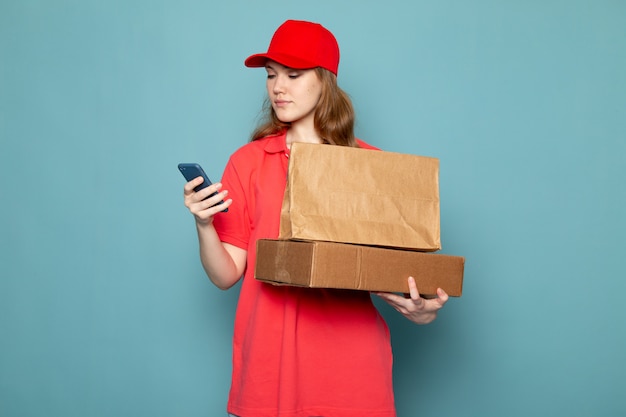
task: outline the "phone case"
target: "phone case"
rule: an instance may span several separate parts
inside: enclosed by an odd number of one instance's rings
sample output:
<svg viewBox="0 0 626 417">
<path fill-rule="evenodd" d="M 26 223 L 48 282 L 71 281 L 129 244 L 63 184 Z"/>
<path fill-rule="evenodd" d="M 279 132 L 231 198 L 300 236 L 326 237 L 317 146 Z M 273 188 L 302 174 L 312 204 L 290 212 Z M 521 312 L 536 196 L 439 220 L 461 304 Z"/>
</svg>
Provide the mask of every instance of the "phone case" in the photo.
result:
<svg viewBox="0 0 626 417">
<path fill-rule="evenodd" d="M 212 183 L 200 165 L 196 163 L 178 163 L 178 169 L 188 182 L 200 176 L 205 180 L 193 190 L 197 192 L 211 185 Z M 213 193 L 206 198 L 214 196 L 218 193 Z M 222 211 L 227 213 L 228 209 L 227 208 Z M 223 200 L 216 205 L 222 204 L 224 202 Z"/>
</svg>

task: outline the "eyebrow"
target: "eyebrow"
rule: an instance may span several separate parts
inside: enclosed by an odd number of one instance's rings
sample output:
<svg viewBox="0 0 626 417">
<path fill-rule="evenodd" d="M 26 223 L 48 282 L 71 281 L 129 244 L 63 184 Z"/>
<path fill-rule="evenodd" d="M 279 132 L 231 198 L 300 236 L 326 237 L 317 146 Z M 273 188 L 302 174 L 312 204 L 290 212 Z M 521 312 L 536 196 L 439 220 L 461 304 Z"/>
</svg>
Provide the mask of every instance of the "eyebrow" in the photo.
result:
<svg viewBox="0 0 626 417">
<path fill-rule="evenodd" d="M 281 67 L 287 71 L 302 71 L 299 69 L 288 67 L 278 63 L 274 63 Z M 272 69 L 270 70 L 276 71 L 276 67 L 275 69 L 269 62 L 265 64 L 265 68 L 268 69 Z"/>
</svg>

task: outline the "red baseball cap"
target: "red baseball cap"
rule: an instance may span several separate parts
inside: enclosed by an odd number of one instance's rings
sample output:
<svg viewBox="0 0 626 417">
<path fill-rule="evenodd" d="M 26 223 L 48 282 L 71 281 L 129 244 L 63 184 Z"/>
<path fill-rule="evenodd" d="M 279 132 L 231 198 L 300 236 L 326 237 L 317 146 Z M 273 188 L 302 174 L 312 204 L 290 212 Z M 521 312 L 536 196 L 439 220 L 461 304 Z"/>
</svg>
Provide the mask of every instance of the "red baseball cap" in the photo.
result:
<svg viewBox="0 0 626 417">
<path fill-rule="evenodd" d="M 250 56 L 245 61 L 246 67 L 264 67 L 267 60 L 275 61 L 287 67 L 297 69 L 308 69 L 318 67 L 322 67 L 337 75 L 340 55 L 338 44 L 333 34 L 320 24 L 306 21 L 292 20 L 287 20 L 274 33 L 267 52 Z"/>
</svg>

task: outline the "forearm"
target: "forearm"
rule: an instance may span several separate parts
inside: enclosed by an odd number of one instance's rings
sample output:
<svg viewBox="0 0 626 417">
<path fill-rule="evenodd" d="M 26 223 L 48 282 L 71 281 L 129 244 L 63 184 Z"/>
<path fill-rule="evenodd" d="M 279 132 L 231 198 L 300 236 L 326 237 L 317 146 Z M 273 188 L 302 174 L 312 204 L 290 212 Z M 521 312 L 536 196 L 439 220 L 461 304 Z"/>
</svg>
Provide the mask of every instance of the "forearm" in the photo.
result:
<svg viewBox="0 0 626 417">
<path fill-rule="evenodd" d="M 219 288 L 225 290 L 233 286 L 242 277 L 245 267 L 246 255 L 246 251 L 228 244 L 221 242 L 213 224 L 203 224 L 197 223 L 197 228 L 201 261 L 204 269 L 211 282 Z"/>
</svg>

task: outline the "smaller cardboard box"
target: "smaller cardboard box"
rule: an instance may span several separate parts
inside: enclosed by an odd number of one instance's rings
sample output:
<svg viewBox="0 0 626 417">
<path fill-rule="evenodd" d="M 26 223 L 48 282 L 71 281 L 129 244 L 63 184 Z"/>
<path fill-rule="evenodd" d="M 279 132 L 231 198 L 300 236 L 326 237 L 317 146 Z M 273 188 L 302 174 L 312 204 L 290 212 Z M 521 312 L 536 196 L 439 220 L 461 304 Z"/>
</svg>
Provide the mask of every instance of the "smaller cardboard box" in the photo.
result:
<svg viewBox="0 0 626 417">
<path fill-rule="evenodd" d="M 410 275 L 414 277 L 421 295 L 434 296 L 438 287 L 443 289 L 450 296 L 461 297 L 464 268 L 464 257 L 455 256 L 332 242 L 259 239 L 257 243 L 257 257 L 255 275 L 257 280 L 279 285 L 289 285 L 316 288 L 334 288 L 409 293 L 407 279 Z"/>
</svg>

